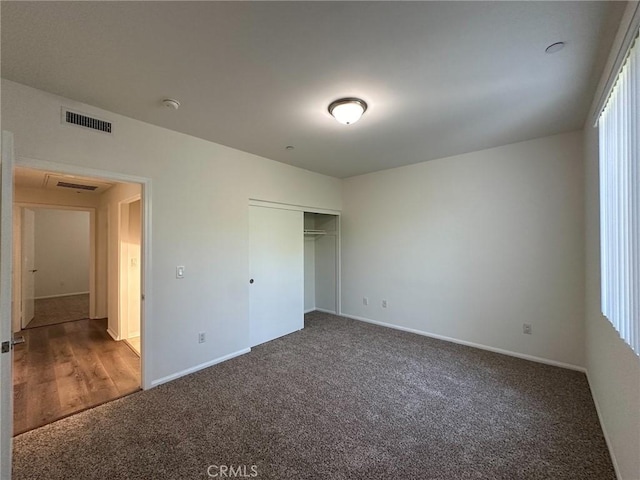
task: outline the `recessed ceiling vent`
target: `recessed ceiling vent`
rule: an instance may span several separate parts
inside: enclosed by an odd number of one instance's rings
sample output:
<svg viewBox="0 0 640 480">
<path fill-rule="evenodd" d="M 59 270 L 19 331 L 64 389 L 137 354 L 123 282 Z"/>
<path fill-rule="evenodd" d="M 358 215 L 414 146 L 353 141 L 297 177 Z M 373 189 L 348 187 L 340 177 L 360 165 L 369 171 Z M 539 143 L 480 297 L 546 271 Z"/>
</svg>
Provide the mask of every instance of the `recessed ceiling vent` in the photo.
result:
<svg viewBox="0 0 640 480">
<path fill-rule="evenodd" d="M 98 187 L 98 186 L 73 183 L 58 181 L 56 185 L 58 187 L 74 189 L 80 190 L 95 191 Z"/>
<path fill-rule="evenodd" d="M 110 134 L 112 133 L 112 123 L 107 121 L 103 120 L 70 110 L 64 107 L 62 109 L 62 123 L 79 126 L 85 128 Z"/>
<path fill-rule="evenodd" d="M 79 193 L 96 194 L 100 194 L 109 189 L 113 184 L 108 182 L 100 181 L 96 179 L 67 175 L 50 173 L 46 173 L 44 177 L 42 186 L 45 188 L 57 190 L 62 189 L 69 189 Z"/>
</svg>

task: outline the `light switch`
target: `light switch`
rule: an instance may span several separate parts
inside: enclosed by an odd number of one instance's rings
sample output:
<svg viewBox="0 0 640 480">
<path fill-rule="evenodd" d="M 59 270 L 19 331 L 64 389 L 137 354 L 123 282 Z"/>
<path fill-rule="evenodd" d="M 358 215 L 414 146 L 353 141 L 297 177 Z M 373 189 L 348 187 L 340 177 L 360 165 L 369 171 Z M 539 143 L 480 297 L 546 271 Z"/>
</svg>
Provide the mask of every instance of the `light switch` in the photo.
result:
<svg viewBox="0 0 640 480">
<path fill-rule="evenodd" d="M 179 279 L 183 279 L 185 274 L 185 267 L 183 266 L 177 266 L 176 269 L 176 278 Z"/>
</svg>

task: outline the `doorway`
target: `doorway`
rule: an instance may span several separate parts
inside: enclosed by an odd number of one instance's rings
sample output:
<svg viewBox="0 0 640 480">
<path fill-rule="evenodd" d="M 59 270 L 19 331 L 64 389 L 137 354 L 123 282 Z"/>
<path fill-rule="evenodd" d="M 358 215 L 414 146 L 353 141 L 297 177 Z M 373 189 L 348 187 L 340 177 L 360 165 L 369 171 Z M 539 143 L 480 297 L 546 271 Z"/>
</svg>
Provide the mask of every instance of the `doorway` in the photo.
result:
<svg viewBox="0 0 640 480">
<path fill-rule="evenodd" d="M 96 292 L 90 292 L 90 247 L 91 243 L 90 226 L 90 212 L 84 210 L 31 207 L 19 207 L 20 243 L 15 245 L 20 271 L 15 273 L 22 278 L 16 280 L 16 297 L 20 296 L 19 311 L 21 328 L 26 329 L 90 318 L 90 295 Z"/>
<path fill-rule="evenodd" d="M 339 215 L 332 214 L 304 212 L 304 295 L 305 301 L 304 308 L 305 314 L 314 311 L 319 311 L 327 313 L 338 314 L 340 310 L 339 303 L 340 296 L 339 287 L 339 270 L 340 266 L 339 257 Z"/>
<path fill-rule="evenodd" d="M 14 269 L 14 332 L 23 335 L 25 342 L 15 347 L 13 358 L 14 416 L 14 435 L 137 391 L 141 388 L 143 342 L 139 341 L 145 312 L 141 305 L 144 253 L 142 184 L 120 182 L 98 177 L 81 176 L 17 166 L 14 170 L 14 264 L 22 267 Z M 121 261 L 128 266 L 125 285 Z M 124 204 L 127 212 L 126 223 L 123 218 Z"/>
</svg>

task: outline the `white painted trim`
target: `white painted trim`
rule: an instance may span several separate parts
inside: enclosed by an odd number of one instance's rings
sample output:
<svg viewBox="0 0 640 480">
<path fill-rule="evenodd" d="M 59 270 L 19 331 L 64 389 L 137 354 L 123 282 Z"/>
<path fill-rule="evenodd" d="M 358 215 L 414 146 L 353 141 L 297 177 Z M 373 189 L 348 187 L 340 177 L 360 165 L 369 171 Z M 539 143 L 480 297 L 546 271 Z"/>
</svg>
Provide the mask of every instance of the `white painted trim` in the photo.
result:
<svg viewBox="0 0 640 480">
<path fill-rule="evenodd" d="M 119 341 L 121 340 L 118 335 L 109 328 L 107 328 L 107 332 L 115 341 Z"/>
<path fill-rule="evenodd" d="M 151 388 L 152 384 L 150 363 L 152 356 L 146 340 L 151 323 L 152 315 L 152 274 L 151 270 L 152 262 L 151 238 L 152 228 L 151 224 L 152 200 L 152 179 L 145 177 L 141 177 L 114 172 L 95 169 L 72 164 L 65 164 L 25 157 L 18 157 L 14 165 L 30 168 L 66 174 L 73 174 L 86 177 L 94 177 L 124 183 L 135 183 L 141 185 L 142 219 L 143 236 L 141 244 L 141 256 L 142 266 L 141 291 L 144 298 L 141 304 L 141 389 Z"/>
<path fill-rule="evenodd" d="M 605 427 L 605 423 L 603 420 L 600 407 L 596 397 L 594 393 L 588 371 L 586 372 L 587 379 L 590 390 L 591 396 L 593 400 L 596 410 L 598 418 L 612 462 L 616 476 L 617 480 L 623 480 L 619 468 L 614 452 L 610 438 Z"/>
<path fill-rule="evenodd" d="M 314 306 L 313 308 L 306 310 L 303 312 L 305 314 L 310 313 L 316 310 L 316 309 Z"/>
<path fill-rule="evenodd" d="M 89 177 L 97 177 L 103 179 L 119 182 L 128 183 L 143 183 L 151 180 L 148 178 L 90 168 L 78 165 L 58 163 L 44 160 L 21 156 L 16 158 L 15 166 L 25 167 L 33 169 L 44 170 L 58 173 Z"/>
<path fill-rule="evenodd" d="M 314 207 L 297 205 L 288 204 L 255 199 L 249 199 L 249 205 L 252 206 L 280 209 L 289 210 L 299 211 L 311 213 L 316 213 L 334 215 L 340 216 L 342 212 L 335 210 L 318 208 Z"/>
<path fill-rule="evenodd" d="M 12 270 L 13 252 L 12 248 L 13 236 L 13 174 L 14 142 L 13 133 L 6 131 L 1 131 L 0 178 L 0 313 L 0 338 L 3 342 L 11 340 L 12 306 Z M 13 384 L 12 380 L 13 350 L 8 353 L 0 354 L 0 479 L 11 479 L 13 438 Z"/>
<path fill-rule="evenodd" d="M 151 388 L 168 382 L 198 371 L 204 369 L 231 359 L 250 352 L 252 348 L 246 348 L 213 360 L 195 366 L 155 380 L 151 381 Z"/>
<path fill-rule="evenodd" d="M 87 294 L 91 293 L 88 291 L 82 291 L 84 292 L 66 293 L 62 294 L 50 295 L 45 296 L 35 297 L 36 301 L 38 299 L 58 298 L 62 297 L 80 295 Z"/>
<path fill-rule="evenodd" d="M 518 358 L 535 362 L 586 373 L 586 368 L 575 365 L 557 361 L 511 351 L 457 339 L 441 335 L 431 333 L 415 329 L 373 320 L 362 317 L 341 313 L 340 315 L 347 318 L 398 330 L 416 334 L 436 339 L 471 347 Z"/>
<path fill-rule="evenodd" d="M 141 212 L 142 216 L 141 220 L 142 224 L 141 259 L 142 264 L 141 273 L 141 293 L 142 297 L 141 301 L 140 320 L 141 380 L 141 389 L 147 389 L 152 387 L 151 368 L 150 368 L 152 356 L 151 348 L 148 348 L 147 338 L 151 338 L 150 334 L 152 322 L 152 251 L 151 247 L 152 219 L 152 187 L 151 180 L 149 179 L 141 183 Z"/>
</svg>

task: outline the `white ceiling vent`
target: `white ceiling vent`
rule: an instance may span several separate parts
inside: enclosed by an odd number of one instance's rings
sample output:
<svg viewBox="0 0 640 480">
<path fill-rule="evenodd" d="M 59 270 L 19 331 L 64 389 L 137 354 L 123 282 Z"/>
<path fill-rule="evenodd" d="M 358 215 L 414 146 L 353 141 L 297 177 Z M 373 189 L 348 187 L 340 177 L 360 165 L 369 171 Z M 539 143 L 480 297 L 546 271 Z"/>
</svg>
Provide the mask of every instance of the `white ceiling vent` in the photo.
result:
<svg viewBox="0 0 640 480">
<path fill-rule="evenodd" d="M 71 110 L 65 107 L 62 107 L 62 123 L 69 125 L 73 125 L 109 134 L 112 134 L 112 124 L 111 122 L 87 115 Z"/>
<path fill-rule="evenodd" d="M 112 183 L 97 181 L 94 179 L 48 173 L 45 176 L 43 183 L 43 188 L 60 190 L 58 189 L 72 190 L 81 193 L 94 193 L 98 194 L 102 193 L 108 189 L 113 185 Z"/>
</svg>

